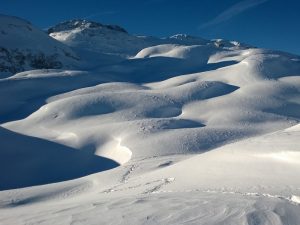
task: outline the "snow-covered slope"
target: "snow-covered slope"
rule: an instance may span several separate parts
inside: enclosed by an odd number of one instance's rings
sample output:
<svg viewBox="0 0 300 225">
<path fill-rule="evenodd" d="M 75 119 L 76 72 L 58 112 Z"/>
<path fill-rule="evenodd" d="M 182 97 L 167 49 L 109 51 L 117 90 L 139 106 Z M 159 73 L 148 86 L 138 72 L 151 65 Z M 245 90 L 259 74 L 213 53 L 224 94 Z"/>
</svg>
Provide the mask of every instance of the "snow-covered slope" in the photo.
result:
<svg viewBox="0 0 300 225">
<path fill-rule="evenodd" d="M 18 18 L 4 15 L 0 15 L 0 78 L 6 77 L 25 70 L 36 69 L 49 69 L 51 68 L 56 69 L 66 67 L 74 67 L 78 60 L 78 56 L 69 48 L 61 43 L 50 37 L 44 32 L 36 28 L 26 21 Z"/>
<path fill-rule="evenodd" d="M 1 182 L 5 181 L 0 193 L 0 224 L 68 224 L 73 223 L 102 224 L 247 224 L 251 225 L 270 224 L 300 224 L 300 183 L 298 177 L 300 170 L 299 122 L 300 118 L 300 57 L 282 52 L 255 48 L 232 41 L 216 40 L 206 40 L 186 35 L 177 35 L 162 39 L 132 36 L 119 27 L 103 25 L 82 20 L 73 20 L 58 25 L 50 29 L 50 35 L 70 46 L 85 61 L 93 55 L 107 61 L 88 65 L 84 61 L 80 70 L 44 70 L 28 71 L 0 80 L 0 116 L 1 120 L 0 141 Z M 15 187 L 28 187 L 23 189 L 7 190 Z M 32 171 L 39 171 L 33 178 Z M 52 166 L 56 169 L 47 172 Z M 5 171 L 11 171 L 10 177 Z M 49 183 L 53 184 L 29 187 Z M 24 175 L 18 174 L 21 169 Z"/>
</svg>

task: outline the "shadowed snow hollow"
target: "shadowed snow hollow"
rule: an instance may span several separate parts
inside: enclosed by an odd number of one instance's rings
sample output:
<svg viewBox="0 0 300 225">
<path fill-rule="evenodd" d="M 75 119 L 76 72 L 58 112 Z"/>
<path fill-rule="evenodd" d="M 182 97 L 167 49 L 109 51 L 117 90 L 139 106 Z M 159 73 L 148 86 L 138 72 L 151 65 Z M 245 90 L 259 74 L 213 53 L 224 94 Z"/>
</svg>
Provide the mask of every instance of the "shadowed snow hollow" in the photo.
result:
<svg viewBox="0 0 300 225">
<path fill-rule="evenodd" d="M 115 161 L 74 149 L 45 140 L 15 133 L 2 128 L 0 128 L 0 139 L 1 143 L 0 160 L 0 170 L 2 171 L 0 174 L 0 191 L 8 189 L 20 188 L 51 183 L 64 181 L 81 177 L 94 173 L 114 168 L 119 165 Z"/>
</svg>

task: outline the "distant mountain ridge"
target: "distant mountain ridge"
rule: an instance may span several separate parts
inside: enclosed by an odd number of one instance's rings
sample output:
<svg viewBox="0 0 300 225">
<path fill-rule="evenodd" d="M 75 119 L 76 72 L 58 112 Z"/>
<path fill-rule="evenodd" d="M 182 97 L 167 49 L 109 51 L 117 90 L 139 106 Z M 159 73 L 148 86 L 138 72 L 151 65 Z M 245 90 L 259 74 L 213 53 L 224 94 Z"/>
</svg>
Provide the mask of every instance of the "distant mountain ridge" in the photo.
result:
<svg viewBox="0 0 300 225">
<path fill-rule="evenodd" d="M 0 15 L 0 78 L 5 78 L 20 72 L 35 69 L 79 69 L 88 70 L 102 66 L 108 65 L 141 55 L 140 50 L 144 54 L 146 48 L 154 47 L 158 50 L 162 48 L 154 46 L 162 45 L 163 49 L 170 48 L 174 48 L 170 45 L 192 46 L 193 44 L 201 52 L 205 55 L 205 49 L 214 49 L 213 52 L 234 49 L 246 49 L 252 47 L 235 41 L 230 41 L 219 39 L 208 40 L 198 37 L 191 36 L 186 34 L 178 34 L 164 38 L 160 38 L 148 36 L 139 36 L 130 34 L 123 28 L 117 25 L 108 25 L 83 19 L 74 19 L 62 22 L 49 28 L 46 32 L 35 27 L 25 20 L 13 16 Z M 191 49 L 187 48 L 184 55 Z M 209 58 L 208 54 L 203 58 Z M 163 47 L 165 45 L 169 45 L 169 47 Z"/>
</svg>

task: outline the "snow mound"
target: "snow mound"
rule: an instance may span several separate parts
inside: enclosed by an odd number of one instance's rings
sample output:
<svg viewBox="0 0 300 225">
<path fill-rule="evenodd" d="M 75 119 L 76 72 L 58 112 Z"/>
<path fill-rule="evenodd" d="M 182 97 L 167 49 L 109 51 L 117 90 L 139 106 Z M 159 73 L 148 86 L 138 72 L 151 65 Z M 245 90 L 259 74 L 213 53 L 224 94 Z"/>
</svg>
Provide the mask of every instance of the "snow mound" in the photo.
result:
<svg viewBox="0 0 300 225">
<path fill-rule="evenodd" d="M 197 45 L 186 46 L 182 45 L 176 45 L 166 44 L 164 45 L 159 45 L 152 47 L 146 48 L 140 51 L 135 57 L 136 59 L 141 58 L 162 57 L 166 57 L 186 60 L 187 61 L 188 61 L 192 67 L 192 65 L 203 66 L 207 64 L 210 56 L 217 52 L 216 48 L 213 47 L 208 45 L 203 46 Z"/>
</svg>

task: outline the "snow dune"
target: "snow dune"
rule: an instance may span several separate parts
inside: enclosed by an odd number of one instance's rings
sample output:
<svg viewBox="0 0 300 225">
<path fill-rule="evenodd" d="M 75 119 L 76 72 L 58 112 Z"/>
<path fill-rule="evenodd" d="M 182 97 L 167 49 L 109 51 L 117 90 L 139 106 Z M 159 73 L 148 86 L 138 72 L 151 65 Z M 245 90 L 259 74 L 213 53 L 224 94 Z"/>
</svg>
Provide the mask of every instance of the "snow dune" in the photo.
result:
<svg viewBox="0 0 300 225">
<path fill-rule="evenodd" d="M 185 35 L 177 35 L 163 39 L 134 36 L 116 27 L 72 21 L 53 28 L 50 34 L 80 56 L 81 61 L 74 70 L 54 69 L 26 71 L 0 80 L 0 117 L 1 121 L 0 140 L 0 224 L 68 224 L 73 223 L 96 224 L 102 223 L 109 224 L 267 224 L 300 224 L 299 209 L 300 183 L 298 177 L 300 170 L 299 122 L 300 118 L 300 57 L 286 53 L 256 48 L 234 42 L 219 40 L 206 40 Z"/>
</svg>

